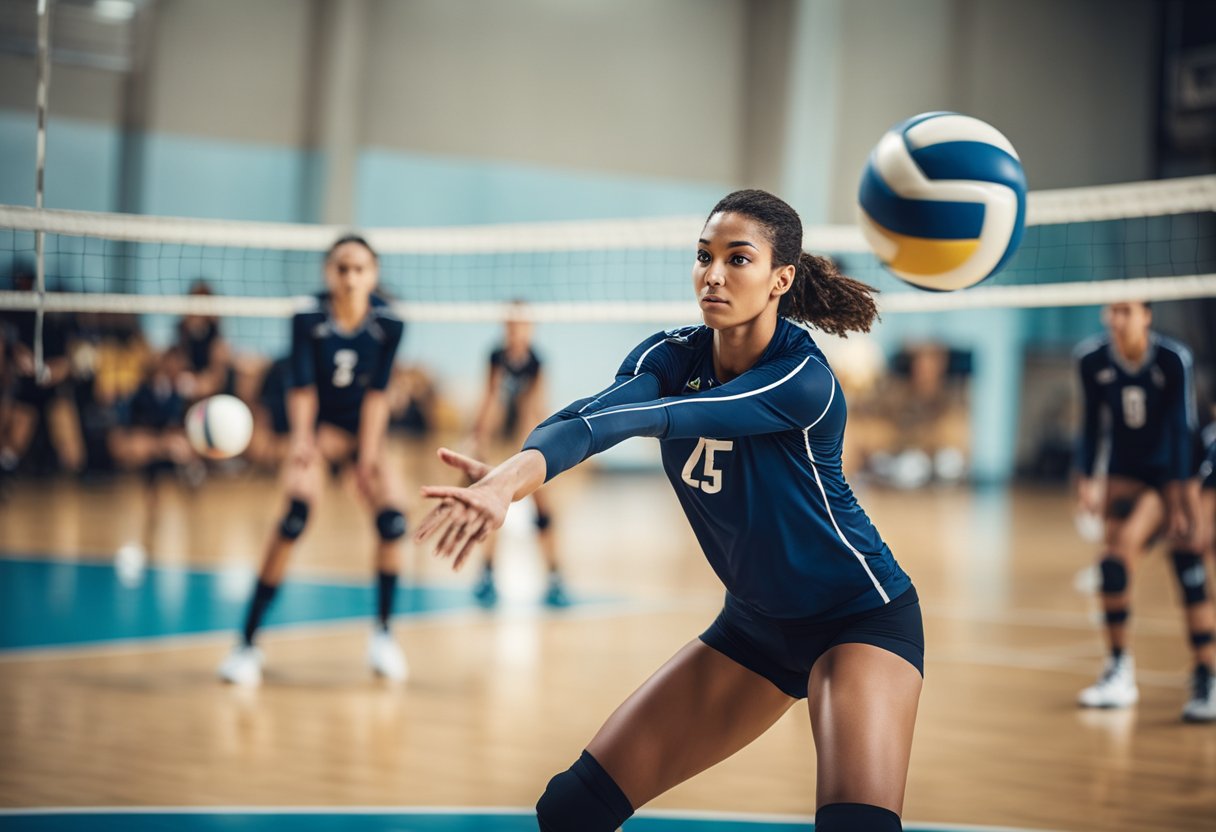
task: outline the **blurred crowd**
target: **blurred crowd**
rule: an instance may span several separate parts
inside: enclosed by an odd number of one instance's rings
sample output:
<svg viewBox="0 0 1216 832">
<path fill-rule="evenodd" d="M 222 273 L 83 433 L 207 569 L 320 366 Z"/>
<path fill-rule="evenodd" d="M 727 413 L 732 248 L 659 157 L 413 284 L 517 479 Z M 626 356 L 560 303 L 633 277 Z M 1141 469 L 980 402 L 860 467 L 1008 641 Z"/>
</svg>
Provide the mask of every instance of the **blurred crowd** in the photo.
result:
<svg viewBox="0 0 1216 832">
<path fill-rule="evenodd" d="M 172 343 L 160 349 L 149 342 L 136 314 L 46 313 L 41 324 L 41 366 L 34 355 L 37 321 L 33 310 L 0 310 L 0 488 L 17 473 L 37 474 L 61 471 L 90 477 L 125 471 L 176 474 L 188 484 L 199 485 L 209 470 L 185 439 L 184 414 L 194 402 L 221 392 L 244 400 L 254 415 L 254 434 L 248 450 L 236 465 L 273 472 L 287 451 L 287 360 L 234 352 L 217 317 L 186 315 L 175 324 Z M 399 364 L 394 370 L 389 390 L 392 413 L 390 428 L 414 435 L 426 434 L 435 422 L 436 386 L 424 370 Z M 34 270 L 18 264 L 12 275 L 13 290 L 33 291 Z M 211 289 L 200 279 L 190 293 L 208 295 Z"/>
</svg>

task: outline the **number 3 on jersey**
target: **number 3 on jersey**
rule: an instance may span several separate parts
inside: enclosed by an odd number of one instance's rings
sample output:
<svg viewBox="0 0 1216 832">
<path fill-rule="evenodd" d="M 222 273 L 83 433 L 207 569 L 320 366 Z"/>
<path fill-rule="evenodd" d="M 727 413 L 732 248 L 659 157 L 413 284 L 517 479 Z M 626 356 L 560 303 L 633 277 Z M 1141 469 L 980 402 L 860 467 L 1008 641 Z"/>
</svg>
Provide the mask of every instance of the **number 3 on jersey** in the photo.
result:
<svg viewBox="0 0 1216 832">
<path fill-rule="evenodd" d="M 340 349 L 335 352 L 334 357 L 335 368 L 332 378 L 332 385 L 336 388 L 343 388 L 349 386 L 354 378 L 354 368 L 358 361 L 358 351 L 351 349 Z"/>
<path fill-rule="evenodd" d="M 700 438 L 684 467 L 682 473 L 682 479 L 684 483 L 694 488 L 698 488 L 708 494 L 714 494 L 721 491 L 722 483 L 722 470 L 715 467 L 715 453 L 731 451 L 733 447 L 733 441 L 726 441 Z M 703 453 L 704 457 L 703 479 L 698 479 L 694 474 L 694 470 Z"/>
</svg>

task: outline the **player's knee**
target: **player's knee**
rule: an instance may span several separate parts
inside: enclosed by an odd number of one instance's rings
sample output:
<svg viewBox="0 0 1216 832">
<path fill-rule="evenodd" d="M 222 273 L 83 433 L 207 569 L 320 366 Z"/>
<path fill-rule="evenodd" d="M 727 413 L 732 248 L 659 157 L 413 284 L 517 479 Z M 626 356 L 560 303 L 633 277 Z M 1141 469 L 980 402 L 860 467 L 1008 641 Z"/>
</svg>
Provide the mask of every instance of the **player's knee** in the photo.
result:
<svg viewBox="0 0 1216 832">
<path fill-rule="evenodd" d="M 1115 610 L 1107 610 L 1104 614 L 1105 623 L 1108 625 L 1117 625 L 1126 624 L 1130 616 L 1130 610 L 1126 608 Z"/>
<path fill-rule="evenodd" d="M 1135 505 L 1135 500 L 1131 498 L 1113 498 L 1108 502 L 1107 513 L 1108 517 L 1118 520 L 1125 520 L 1131 515 Z"/>
<path fill-rule="evenodd" d="M 1185 605 L 1190 606 L 1204 602 L 1207 598 L 1206 585 L 1207 579 L 1205 567 L 1201 555 L 1188 551 L 1176 550 L 1171 553 L 1174 570 L 1179 583 Z"/>
<path fill-rule="evenodd" d="M 820 807 L 815 814 L 815 832 L 899 832 L 902 828 L 901 820 L 897 814 L 888 809 L 870 804 L 852 803 L 834 803 Z"/>
<path fill-rule="evenodd" d="M 635 810 L 617 784 L 588 752 L 584 752 L 571 768 L 553 777 L 536 805 L 537 818 L 542 832 L 614 832 Z"/>
<path fill-rule="evenodd" d="M 279 529 L 280 536 L 284 539 L 292 541 L 298 539 L 303 532 L 307 523 L 310 508 L 309 503 L 297 498 L 292 498 L 287 512 L 281 522 Z"/>
<path fill-rule="evenodd" d="M 1213 643 L 1216 638 L 1216 634 L 1210 631 L 1192 632 L 1189 635 L 1189 639 L 1192 649 L 1199 650 Z"/>
<path fill-rule="evenodd" d="M 547 512 L 538 510 L 535 519 L 535 523 L 537 530 L 543 532 L 550 528 L 552 521 L 551 515 Z"/>
<path fill-rule="evenodd" d="M 1099 567 L 1101 579 L 1100 583 L 1101 593 L 1105 595 L 1117 595 L 1126 591 L 1128 584 L 1128 572 L 1123 559 L 1112 555 L 1107 555 L 1099 562 Z"/>
<path fill-rule="evenodd" d="M 384 542 L 393 542 L 404 536 L 407 530 L 406 520 L 402 512 L 393 508 L 385 508 L 377 514 L 375 521 L 380 540 Z"/>
</svg>

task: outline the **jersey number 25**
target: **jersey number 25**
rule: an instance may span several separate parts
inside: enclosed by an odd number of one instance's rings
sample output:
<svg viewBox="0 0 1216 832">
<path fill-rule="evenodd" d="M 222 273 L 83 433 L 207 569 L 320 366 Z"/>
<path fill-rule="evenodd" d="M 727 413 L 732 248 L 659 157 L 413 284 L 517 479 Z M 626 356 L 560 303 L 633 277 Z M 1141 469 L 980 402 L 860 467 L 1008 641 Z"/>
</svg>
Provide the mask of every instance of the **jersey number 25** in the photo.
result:
<svg viewBox="0 0 1216 832">
<path fill-rule="evenodd" d="M 683 482 L 708 494 L 714 494 L 721 491 L 722 483 L 722 471 L 714 465 L 715 461 L 714 456 L 717 451 L 727 452 L 733 449 L 733 441 L 726 441 L 700 438 L 684 467 L 682 473 Z M 698 479 L 694 474 L 694 469 L 704 453 L 703 479 Z"/>
</svg>

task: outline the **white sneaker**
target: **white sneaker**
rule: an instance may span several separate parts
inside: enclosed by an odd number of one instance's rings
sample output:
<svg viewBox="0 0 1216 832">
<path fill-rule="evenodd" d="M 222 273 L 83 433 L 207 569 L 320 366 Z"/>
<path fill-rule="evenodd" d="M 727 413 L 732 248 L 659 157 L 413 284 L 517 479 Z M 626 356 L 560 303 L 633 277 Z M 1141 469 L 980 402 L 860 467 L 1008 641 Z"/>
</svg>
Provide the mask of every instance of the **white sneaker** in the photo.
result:
<svg viewBox="0 0 1216 832">
<path fill-rule="evenodd" d="M 225 682 L 239 686 L 254 687 L 260 685 L 262 678 L 262 667 L 264 660 L 262 652 L 255 647 L 238 644 L 223 661 L 218 669 L 218 675 Z"/>
<path fill-rule="evenodd" d="M 1078 697 L 1078 704 L 1084 707 L 1101 708 L 1119 708 L 1131 706 L 1138 701 L 1139 696 L 1134 677 L 1134 663 L 1131 657 L 1126 654 L 1118 659 L 1108 658 L 1101 674 L 1095 684 L 1081 691 Z"/>
<path fill-rule="evenodd" d="M 407 664 L 403 651 L 389 632 L 377 629 L 371 636 L 368 646 L 368 663 L 375 674 L 393 682 L 404 681 L 408 674 Z"/>
<path fill-rule="evenodd" d="M 1185 722 L 1209 722 L 1216 721 L 1216 682 L 1210 669 L 1197 667 L 1194 672 L 1191 679 L 1192 685 L 1191 698 L 1183 708 L 1182 717 Z"/>
</svg>

